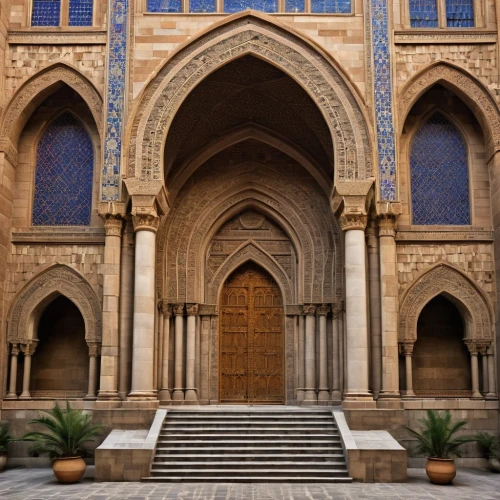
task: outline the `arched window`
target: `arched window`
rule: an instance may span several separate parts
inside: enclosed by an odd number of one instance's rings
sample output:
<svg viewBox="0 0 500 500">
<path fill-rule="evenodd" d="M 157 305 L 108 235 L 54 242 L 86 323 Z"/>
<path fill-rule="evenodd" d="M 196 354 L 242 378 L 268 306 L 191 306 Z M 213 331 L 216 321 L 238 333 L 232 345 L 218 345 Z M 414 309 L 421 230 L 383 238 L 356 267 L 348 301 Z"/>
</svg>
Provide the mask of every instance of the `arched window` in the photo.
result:
<svg viewBox="0 0 500 500">
<path fill-rule="evenodd" d="M 47 129 L 38 143 L 37 152 L 35 180 L 35 191 L 33 209 L 33 225 L 88 225 L 90 222 L 92 194 L 94 154 L 91 138 L 81 123 L 71 114 L 67 112 L 56 119 Z"/>
<path fill-rule="evenodd" d="M 412 213 L 412 223 L 418 225 L 470 225 L 470 212 L 467 150 L 465 142 L 458 130 L 440 113 L 435 113 L 417 132 L 412 142 L 410 157 Z"/>
</svg>

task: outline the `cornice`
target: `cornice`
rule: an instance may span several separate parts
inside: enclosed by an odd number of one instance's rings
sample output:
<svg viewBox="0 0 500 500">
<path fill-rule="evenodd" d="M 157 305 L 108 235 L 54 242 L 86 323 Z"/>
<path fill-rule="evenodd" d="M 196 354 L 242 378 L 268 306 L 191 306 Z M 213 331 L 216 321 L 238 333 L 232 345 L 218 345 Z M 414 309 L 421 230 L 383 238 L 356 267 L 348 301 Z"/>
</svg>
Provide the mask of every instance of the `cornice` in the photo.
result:
<svg viewBox="0 0 500 500">
<path fill-rule="evenodd" d="M 460 29 L 431 29 L 427 30 L 411 29 L 405 30 L 394 30 L 394 44 L 452 44 L 461 43 L 474 44 L 497 43 L 497 32 L 495 31 Z"/>
<path fill-rule="evenodd" d="M 100 245 L 104 245 L 105 239 L 105 228 L 77 228 L 73 227 L 64 228 L 49 227 L 45 228 L 30 228 L 27 230 L 18 229 L 20 230 L 13 229 L 11 243 L 18 244 L 65 244 Z"/>
<path fill-rule="evenodd" d="M 9 44 L 26 45 L 40 45 L 44 44 L 57 45 L 105 45 L 107 42 L 107 31 L 103 30 L 68 31 L 54 30 L 46 30 L 40 31 L 33 28 L 25 30 L 10 31 L 7 36 L 7 41 Z"/>
<path fill-rule="evenodd" d="M 472 229 L 470 230 L 398 230 L 396 233 L 396 241 L 473 241 L 494 242 L 494 234 L 492 231 L 484 230 L 476 230 Z"/>
</svg>

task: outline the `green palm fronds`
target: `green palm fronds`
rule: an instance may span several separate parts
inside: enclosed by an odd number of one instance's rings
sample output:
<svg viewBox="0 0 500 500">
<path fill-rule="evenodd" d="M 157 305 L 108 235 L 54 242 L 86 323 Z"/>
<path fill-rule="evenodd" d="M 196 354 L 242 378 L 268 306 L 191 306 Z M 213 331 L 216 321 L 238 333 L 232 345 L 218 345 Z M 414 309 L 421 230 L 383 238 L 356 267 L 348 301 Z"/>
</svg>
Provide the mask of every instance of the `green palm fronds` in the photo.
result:
<svg viewBox="0 0 500 500">
<path fill-rule="evenodd" d="M 479 443 L 482 448 L 484 448 L 485 454 L 487 458 L 491 458 L 500 459 L 500 436 L 494 436 L 483 432 L 479 432 L 473 436 L 475 440 Z"/>
<path fill-rule="evenodd" d="M 12 441 L 14 440 L 10 434 L 9 431 L 10 424 L 8 423 L 2 423 L 4 424 L 0 424 L 0 452 L 6 452 L 7 450 L 7 444 Z"/>
<path fill-rule="evenodd" d="M 469 436 L 452 437 L 468 422 L 464 420 L 453 422 L 449 410 L 445 411 L 443 416 L 438 412 L 434 410 L 427 410 L 427 418 L 420 419 L 422 426 L 421 433 L 405 426 L 405 429 L 413 435 L 418 440 L 417 452 L 432 458 L 436 458 L 447 459 L 455 456 L 461 457 L 460 448 L 463 444 L 476 441 L 475 437 Z"/>
<path fill-rule="evenodd" d="M 51 458 L 72 457 L 79 456 L 84 457 L 91 456 L 91 451 L 85 448 L 85 444 L 93 441 L 93 437 L 97 435 L 105 426 L 99 425 L 92 425 L 92 416 L 83 414 L 82 410 L 71 409 L 69 402 L 67 402 L 66 412 L 62 410 L 56 402 L 54 409 L 44 412 L 44 415 L 30 421 L 30 424 L 39 424 L 47 428 L 49 432 L 37 431 L 27 433 L 22 439 L 24 441 L 30 441 L 34 443 L 29 450 L 31 454 L 48 454 Z"/>
</svg>

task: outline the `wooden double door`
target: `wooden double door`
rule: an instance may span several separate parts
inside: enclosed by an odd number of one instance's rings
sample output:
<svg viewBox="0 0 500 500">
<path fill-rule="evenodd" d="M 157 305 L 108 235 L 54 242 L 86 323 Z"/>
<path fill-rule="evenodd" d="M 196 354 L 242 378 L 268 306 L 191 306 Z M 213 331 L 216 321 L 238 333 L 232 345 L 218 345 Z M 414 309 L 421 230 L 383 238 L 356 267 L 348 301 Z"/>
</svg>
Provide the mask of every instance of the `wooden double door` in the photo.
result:
<svg viewBox="0 0 500 500">
<path fill-rule="evenodd" d="M 227 280 L 221 293 L 220 308 L 220 334 L 219 395 L 221 403 L 242 404 L 246 403 L 263 404 L 284 404 L 284 349 L 283 304 L 281 292 L 273 278 L 260 267 L 252 263 L 248 263 L 236 270 Z"/>
</svg>

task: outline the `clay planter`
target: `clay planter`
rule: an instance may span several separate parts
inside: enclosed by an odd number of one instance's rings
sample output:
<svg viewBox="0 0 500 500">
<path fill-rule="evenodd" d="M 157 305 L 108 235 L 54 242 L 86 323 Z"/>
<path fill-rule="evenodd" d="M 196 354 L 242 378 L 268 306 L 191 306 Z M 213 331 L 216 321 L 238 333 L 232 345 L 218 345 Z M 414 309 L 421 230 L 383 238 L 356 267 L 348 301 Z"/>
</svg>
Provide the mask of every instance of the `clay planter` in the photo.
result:
<svg viewBox="0 0 500 500">
<path fill-rule="evenodd" d="M 500 460 L 495 458 L 489 458 L 488 462 L 491 470 L 496 472 L 500 472 Z M 0 468 L 1 470 L 1 466 Z"/>
<path fill-rule="evenodd" d="M 431 482 L 431 483 L 444 485 L 445 484 L 450 484 L 456 475 L 456 467 L 453 459 L 446 459 L 434 458 L 428 457 L 426 467 L 426 472 Z"/>
<path fill-rule="evenodd" d="M 64 483 L 74 483 L 79 481 L 82 477 L 86 469 L 85 461 L 80 457 L 69 457 L 67 458 L 59 458 L 54 460 L 53 465 L 53 472 L 58 481 Z"/>
<path fill-rule="evenodd" d="M 6 468 L 7 460 L 7 452 L 0 452 L 0 471 L 4 470 Z"/>
</svg>

